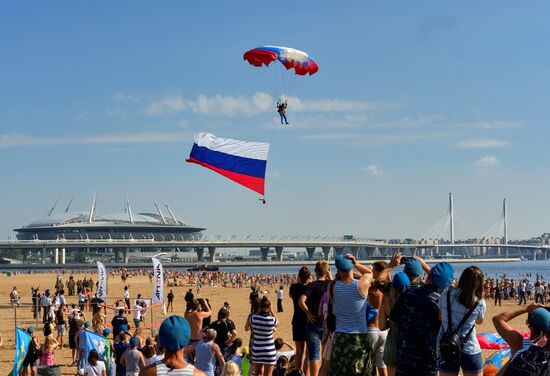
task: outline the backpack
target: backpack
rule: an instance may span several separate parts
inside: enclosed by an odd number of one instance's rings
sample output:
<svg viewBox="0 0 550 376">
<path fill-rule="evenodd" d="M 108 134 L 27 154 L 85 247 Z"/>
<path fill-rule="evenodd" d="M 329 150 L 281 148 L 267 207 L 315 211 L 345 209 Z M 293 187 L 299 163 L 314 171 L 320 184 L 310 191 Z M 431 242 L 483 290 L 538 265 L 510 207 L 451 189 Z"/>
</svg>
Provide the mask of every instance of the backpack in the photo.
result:
<svg viewBox="0 0 550 376">
<path fill-rule="evenodd" d="M 450 298 L 451 290 L 448 290 L 447 295 L 448 328 L 442 335 L 439 346 L 440 354 L 444 361 L 453 365 L 458 365 L 460 361 L 460 357 L 462 352 L 462 343 L 463 339 L 469 337 L 475 327 L 475 323 L 467 334 L 463 338 L 458 335 L 458 332 L 476 308 L 479 302 L 478 299 L 475 303 L 464 316 L 456 328 L 453 329 L 451 313 L 451 300 Z"/>
<path fill-rule="evenodd" d="M 510 364 L 504 373 L 504 376 L 545 376 L 550 375 L 550 352 L 539 346 L 533 345 L 526 350 L 517 355 Z"/>
<path fill-rule="evenodd" d="M 39 347 L 38 348 L 35 346 L 35 342 L 34 338 L 32 338 L 29 344 L 28 350 L 27 351 L 27 355 L 32 362 L 36 361 L 40 356 L 41 355 L 41 351 Z"/>
</svg>

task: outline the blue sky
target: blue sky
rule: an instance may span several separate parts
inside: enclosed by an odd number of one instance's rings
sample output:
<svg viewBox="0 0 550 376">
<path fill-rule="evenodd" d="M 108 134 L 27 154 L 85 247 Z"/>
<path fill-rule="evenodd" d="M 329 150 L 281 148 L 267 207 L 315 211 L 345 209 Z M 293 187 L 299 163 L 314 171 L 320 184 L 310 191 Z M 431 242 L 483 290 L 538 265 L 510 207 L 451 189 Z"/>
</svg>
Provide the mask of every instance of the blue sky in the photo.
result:
<svg viewBox="0 0 550 376">
<path fill-rule="evenodd" d="M 421 237 L 445 215 L 448 192 L 454 192 L 458 237 L 482 236 L 500 217 L 502 197 L 508 198 L 511 238 L 527 238 L 550 230 L 548 129 L 550 69 L 548 3 L 541 1 L 522 3 L 508 1 L 422 2 L 270 2 L 98 1 L 89 3 L 28 1 L 0 3 L 0 172 L 0 239 L 12 235 L 11 230 L 44 215 L 60 195 L 62 208 L 74 194 L 73 209 L 87 209 L 94 191 L 98 196 L 98 212 L 122 212 L 126 193 L 135 211 L 154 211 L 151 195 L 167 201 L 178 215 L 188 223 L 207 227 L 210 234 L 253 234 L 354 235 L 372 237 Z M 268 205 L 261 205 L 253 193 L 201 167 L 185 163 L 195 133 L 202 130 L 222 137 L 271 142 L 266 188 Z M 246 50 L 265 44 L 291 46 L 311 53 L 321 70 L 312 77 L 297 77 L 289 90 L 288 127 L 278 125 L 273 99 L 278 95 L 241 56 Z"/>
</svg>

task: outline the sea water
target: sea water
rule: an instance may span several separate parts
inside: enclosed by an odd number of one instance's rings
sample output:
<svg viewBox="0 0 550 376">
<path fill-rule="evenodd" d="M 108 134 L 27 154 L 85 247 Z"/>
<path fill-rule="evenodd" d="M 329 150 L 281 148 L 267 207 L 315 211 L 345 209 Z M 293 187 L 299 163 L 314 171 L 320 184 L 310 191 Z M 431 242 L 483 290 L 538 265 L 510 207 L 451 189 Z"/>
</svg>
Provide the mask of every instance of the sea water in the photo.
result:
<svg viewBox="0 0 550 376">
<path fill-rule="evenodd" d="M 500 278 L 505 277 L 509 279 L 517 279 L 529 276 L 528 279 L 534 279 L 537 274 L 542 275 L 546 280 L 550 280 L 550 261 L 545 261 L 541 260 L 537 261 L 499 262 L 482 262 L 478 263 L 474 260 L 471 260 L 471 263 L 452 263 L 455 273 L 455 277 L 459 277 L 464 269 L 472 265 L 478 266 L 485 274 L 486 278 Z M 245 267 L 220 267 L 220 271 L 253 273 L 264 274 L 278 274 L 282 273 L 297 274 L 300 266 L 283 266 L 266 263 L 266 265 Z M 403 267 L 401 266 L 394 269 L 396 271 L 402 271 Z M 312 264 L 308 262 L 307 265 L 313 268 Z M 430 266 L 435 263 L 429 262 Z M 335 268 L 332 266 L 334 273 Z"/>
</svg>

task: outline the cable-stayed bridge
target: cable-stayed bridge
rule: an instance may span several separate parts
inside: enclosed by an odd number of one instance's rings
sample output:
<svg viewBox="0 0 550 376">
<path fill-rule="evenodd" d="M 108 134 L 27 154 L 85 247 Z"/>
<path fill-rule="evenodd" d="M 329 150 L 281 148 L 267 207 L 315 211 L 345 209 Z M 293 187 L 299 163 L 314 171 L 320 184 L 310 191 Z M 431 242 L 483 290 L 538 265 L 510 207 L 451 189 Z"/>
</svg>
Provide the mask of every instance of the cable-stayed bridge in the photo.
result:
<svg viewBox="0 0 550 376">
<path fill-rule="evenodd" d="M 65 264 L 67 252 L 90 252 L 114 255 L 115 262 L 127 263 L 141 253 L 194 251 L 198 262 L 214 261 L 220 250 L 243 249 L 258 250 L 261 260 L 268 261 L 272 252 L 274 261 L 283 261 L 284 249 L 305 249 L 308 259 L 322 258 L 328 259 L 342 253 L 351 253 L 360 258 L 389 258 L 396 250 L 408 255 L 417 255 L 428 258 L 443 258 L 516 257 L 528 259 L 547 258 L 550 250 L 550 236 L 535 239 L 510 241 L 508 237 L 507 203 L 504 198 L 501 218 L 481 238 L 473 239 L 457 240 L 455 234 L 456 221 L 452 194 L 449 194 L 448 214 L 419 239 L 392 239 L 388 240 L 346 236 L 342 237 L 272 236 L 268 238 L 261 236 L 253 238 L 250 234 L 241 238 L 237 236 L 206 235 L 197 240 L 117 239 L 75 239 L 37 240 L 14 240 L 0 241 L 0 257 L 3 250 L 22 250 L 25 260 L 35 253 L 39 253 L 42 264 L 50 261 L 55 264 Z M 316 253 L 320 249 L 323 255 Z"/>
</svg>

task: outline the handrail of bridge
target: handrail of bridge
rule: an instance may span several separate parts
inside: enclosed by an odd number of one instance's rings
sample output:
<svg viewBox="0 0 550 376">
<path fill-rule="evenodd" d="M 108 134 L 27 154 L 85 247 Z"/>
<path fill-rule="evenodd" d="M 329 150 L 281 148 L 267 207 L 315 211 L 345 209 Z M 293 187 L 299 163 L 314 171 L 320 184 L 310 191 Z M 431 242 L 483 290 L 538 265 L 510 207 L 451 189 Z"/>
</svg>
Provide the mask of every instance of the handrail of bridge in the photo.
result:
<svg viewBox="0 0 550 376">
<path fill-rule="evenodd" d="M 520 248 L 532 248 L 541 249 L 550 248 L 548 244 L 520 244 L 510 243 L 506 244 L 492 243 L 462 243 L 458 242 L 452 243 L 392 243 L 379 240 L 339 239 L 296 239 L 274 240 L 255 239 L 209 240 L 169 240 L 137 239 L 66 239 L 44 240 L 10 240 L 0 241 L 0 248 L 8 246 L 11 248 L 17 246 L 24 248 L 53 247 L 62 247 L 67 248 L 71 246 L 79 247 L 96 245 L 101 246 L 124 246 L 129 247 L 154 245 L 160 247 L 206 247 L 210 246 L 225 247 L 252 246 L 306 246 L 318 247 L 323 246 L 348 247 L 372 247 L 395 248 L 431 248 L 440 247 L 444 248 L 455 247 L 497 247 Z"/>
</svg>

